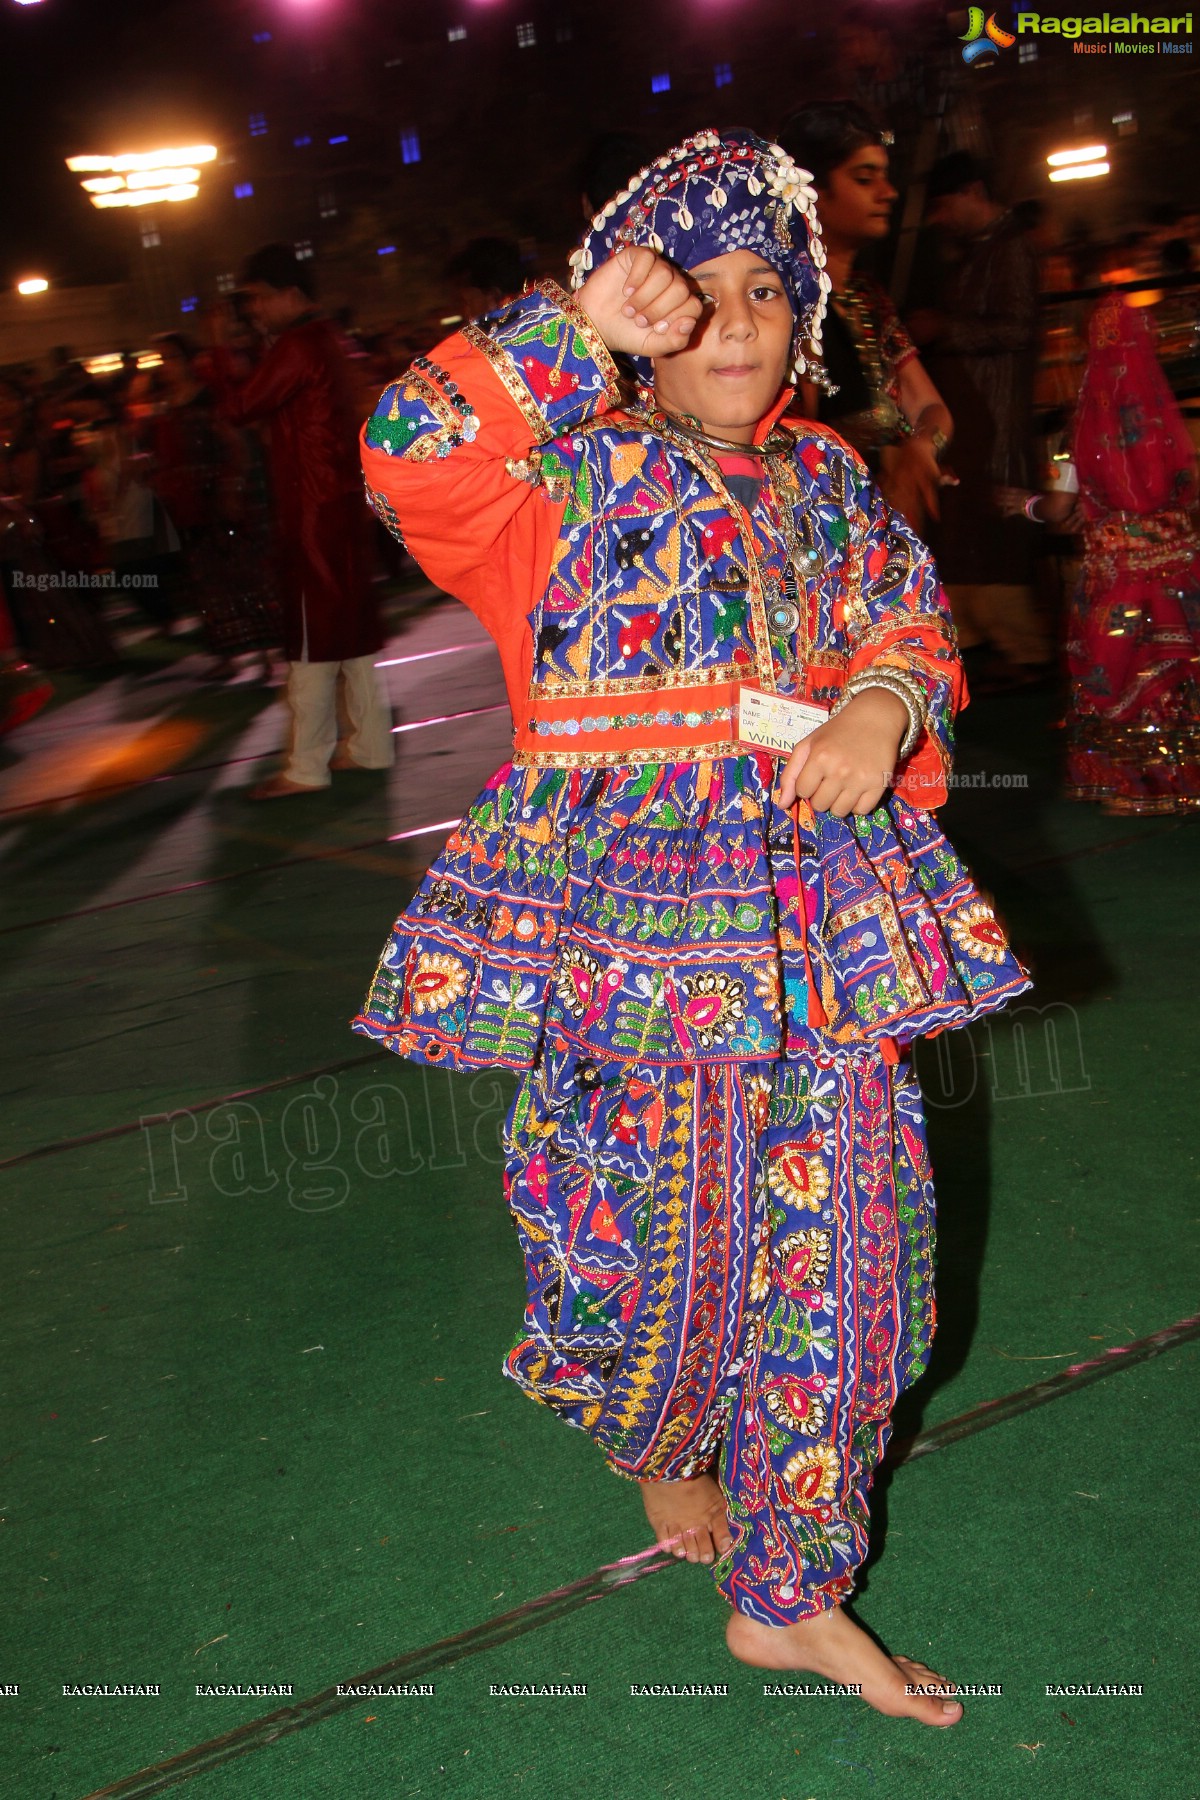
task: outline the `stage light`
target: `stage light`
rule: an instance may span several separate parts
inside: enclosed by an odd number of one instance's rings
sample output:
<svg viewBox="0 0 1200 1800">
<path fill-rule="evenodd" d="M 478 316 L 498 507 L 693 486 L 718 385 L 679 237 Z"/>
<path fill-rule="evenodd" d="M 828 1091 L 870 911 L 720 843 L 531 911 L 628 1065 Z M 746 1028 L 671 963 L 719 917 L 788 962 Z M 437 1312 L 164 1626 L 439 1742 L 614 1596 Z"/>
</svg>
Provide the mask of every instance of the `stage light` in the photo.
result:
<svg viewBox="0 0 1200 1800">
<path fill-rule="evenodd" d="M 198 197 L 201 165 L 216 161 L 219 152 L 213 145 L 194 145 L 186 147 L 112 156 L 84 155 L 67 158 L 67 167 L 74 173 L 90 175 L 81 184 L 95 207 L 103 209 L 129 207 L 161 202 L 177 203 Z"/>
<path fill-rule="evenodd" d="M 179 149 L 166 149 L 147 153 L 129 154 L 112 159 L 111 168 L 117 171 L 160 169 L 195 163 L 203 163 L 215 160 L 218 151 L 211 144 Z"/>
<path fill-rule="evenodd" d="M 92 202 L 97 208 L 134 207 L 152 204 L 181 202 L 195 198 L 199 191 L 197 184 L 189 184 L 133 190 L 123 189 L 117 192 L 91 195 Z"/>
<path fill-rule="evenodd" d="M 167 169 L 213 162 L 218 154 L 216 147 L 209 145 L 194 145 L 186 147 L 165 149 L 146 153 L 130 153 L 117 156 L 79 155 L 66 159 L 66 166 L 73 173 L 106 173 L 117 171 Z"/>
<path fill-rule="evenodd" d="M 17 282 L 17 292 L 24 297 L 38 294 L 48 291 L 49 285 L 48 280 L 42 277 L 30 277 Z"/>
<path fill-rule="evenodd" d="M 1106 161 L 1097 161 L 1052 169 L 1049 174 L 1049 181 L 1054 182 L 1082 179 L 1089 179 L 1107 175 L 1110 171 L 1110 164 Z"/>
<path fill-rule="evenodd" d="M 1064 150 L 1049 154 L 1046 159 L 1048 165 L 1052 168 L 1068 167 L 1073 165 L 1098 162 L 1107 156 L 1107 146 L 1103 144 L 1096 144 L 1078 149 Z"/>
<path fill-rule="evenodd" d="M 170 167 L 150 170 L 131 171 L 125 178 L 125 185 L 130 189 L 141 189 L 153 186 L 173 186 L 199 183 L 201 171 L 197 168 L 178 168 Z"/>
</svg>

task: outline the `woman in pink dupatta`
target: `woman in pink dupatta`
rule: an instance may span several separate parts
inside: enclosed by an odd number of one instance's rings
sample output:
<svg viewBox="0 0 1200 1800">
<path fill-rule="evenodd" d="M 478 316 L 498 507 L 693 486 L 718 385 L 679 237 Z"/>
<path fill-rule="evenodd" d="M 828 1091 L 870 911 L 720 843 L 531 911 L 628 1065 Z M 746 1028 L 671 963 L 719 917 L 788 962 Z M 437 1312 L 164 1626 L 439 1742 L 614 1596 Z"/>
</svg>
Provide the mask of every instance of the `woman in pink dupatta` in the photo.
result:
<svg viewBox="0 0 1200 1800">
<path fill-rule="evenodd" d="M 1193 513 L 1197 495 L 1194 448 L 1156 356 L 1145 315 L 1112 295 L 1099 304 L 1090 322 L 1088 358 L 1075 421 L 1074 454 L 1084 526 L 1084 563 L 1068 626 L 1067 653 L 1071 690 L 1066 726 L 1068 791 L 1073 798 L 1100 800 L 1107 812 L 1169 814 L 1200 807 L 1200 545 Z"/>
</svg>

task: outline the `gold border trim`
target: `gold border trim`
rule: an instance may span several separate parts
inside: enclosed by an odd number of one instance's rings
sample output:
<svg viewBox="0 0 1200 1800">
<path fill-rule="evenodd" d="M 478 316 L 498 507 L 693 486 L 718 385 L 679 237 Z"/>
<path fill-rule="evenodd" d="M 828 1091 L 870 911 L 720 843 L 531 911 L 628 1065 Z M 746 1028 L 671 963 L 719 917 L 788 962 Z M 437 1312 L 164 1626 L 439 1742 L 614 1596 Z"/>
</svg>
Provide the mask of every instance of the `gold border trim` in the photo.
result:
<svg viewBox="0 0 1200 1800">
<path fill-rule="evenodd" d="M 684 746 L 637 747 L 629 746 L 610 751 L 582 749 L 577 751 L 559 750 L 514 750 L 510 761 L 515 767 L 536 767 L 577 768 L 625 766 L 640 767 L 649 764 L 683 764 L 706 761 L 727 761 L 745 757 L 774 754 L 757 746 L 732 741 L 727 737 L 715 742 Z"/>
<path fill-rule="evenodd" d="M 438 427 L 434 433 L 423 433 L 414 438 L 401 456 L 401 461 L 422 462 L 435 458 L 441 445 L 456 433 L 462 442 L 468 442 L 461 429 L 468 420 L 454 409 L 448 398 L 435 383 L 418 371 L 410 370 L 404 378 L 404 386 L 417 390 L 419 397 L 433 415 Z M 473 408 L 470 416 L 477 430 L 479 422 Z"/>
<path fill-rule="evenodd" d="M 545 277 L 534 283 L 531 291 L 537 292 L 560 311 L 583 339 L 589 353 L 604 378 L 606 390 L 614 400 L 619 397 L 621 377 L 613 356 L 594 323 L 581 306 L 576 298 L 558 285 L 552 278 Z"/>
<path fill-rule="evenodd" d="M 540 445 L 550 442 L 555 433 L 545 416 L 537 406 L 524 383 L 516 373 L 512 359 L 490 336 L 473 323 L 469 322 L 461 326 L 461 335 L 470 346 L 484 356 L 507 393 L 518 407 L 533 433 L 535 442 Z"/>
</svg>

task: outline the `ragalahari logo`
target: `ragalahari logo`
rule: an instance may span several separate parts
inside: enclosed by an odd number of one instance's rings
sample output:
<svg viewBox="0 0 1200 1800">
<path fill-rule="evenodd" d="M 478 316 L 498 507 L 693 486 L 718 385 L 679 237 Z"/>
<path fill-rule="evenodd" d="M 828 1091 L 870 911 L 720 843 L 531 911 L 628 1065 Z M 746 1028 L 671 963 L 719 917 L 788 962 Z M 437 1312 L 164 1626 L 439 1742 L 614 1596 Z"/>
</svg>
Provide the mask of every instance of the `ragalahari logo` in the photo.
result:
<svg viewBox="0 0 1200 1800">
<path fill-rule="evenodd" d="M 1014 35 L 1006 31 L 998 25 L 994 14 L 985 14 L 982 7 L 972 5 L 968 10 L 968 29 L 961 39 L 964 45 L 962 53 L 964 61 L 970 65 L 997 57 L 1002 49 L 1009 49 L 1016 41 Z"/>
</svg>

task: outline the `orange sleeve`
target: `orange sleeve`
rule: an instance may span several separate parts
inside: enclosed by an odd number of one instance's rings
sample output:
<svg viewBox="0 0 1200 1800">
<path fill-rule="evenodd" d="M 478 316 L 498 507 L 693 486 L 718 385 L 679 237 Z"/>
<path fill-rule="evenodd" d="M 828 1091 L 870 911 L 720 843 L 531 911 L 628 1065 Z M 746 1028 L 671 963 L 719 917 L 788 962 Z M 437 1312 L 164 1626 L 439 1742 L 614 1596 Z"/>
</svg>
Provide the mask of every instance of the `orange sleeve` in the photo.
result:
<svg viewBox="0 0 1200 1800">
<path fill-rule="evenodd" d="M 527 617 L 547 584 L 575 470 L 570 429 L 612 404 L 616 395 L 616 370 L 592 328 L 568 297 L 547 282 L 500 313 L 445 340 L 386 390 L 361 435 L 362 458 L 369 501 L 384 523 L 402 540 L 433 582 L 469 606 L 499 646 L 510 703 L 519 723 L 529 689 L 533 651 Z"/>
</svg>

